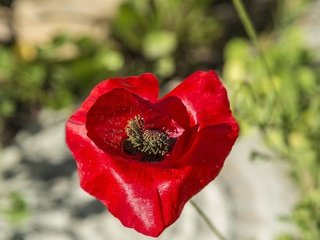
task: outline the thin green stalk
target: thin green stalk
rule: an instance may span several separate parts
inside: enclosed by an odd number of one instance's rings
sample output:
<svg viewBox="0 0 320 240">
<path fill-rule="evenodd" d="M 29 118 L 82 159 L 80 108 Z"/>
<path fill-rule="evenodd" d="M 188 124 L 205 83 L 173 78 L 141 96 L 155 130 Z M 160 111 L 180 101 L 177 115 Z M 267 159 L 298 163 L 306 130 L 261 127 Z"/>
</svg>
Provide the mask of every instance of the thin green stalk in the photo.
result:
<svg viewBox="0 0 320 240">
<path fill-rule="evenodd" d="M 242 1 L 243 0 L 232 0 L 235 8 L 246 31 L 251 40 L 254 44 L 262 61 L 265 66 L 266 71 L 270 78 L 272 77 L 272 75 L 269 66 L 265 57 L 264 56 L 261 46 L 260 46 L 257 34 L 252 22 L 246 10 Z"/>
<path fill-rule="evenodd" d="M 190 200 L 191 205 L 192 205 L 200 216 L 205 222 L 208 226 L 213 234 L 220 240 L 226 240 L 226 239 L 214 225 L 208 217 L 202 210 L 194 201 Z"/>
<path fill-rule="evenodd" d="M 257 47 L 260 48 L 259 45 L 258 38 L 254 27 L 243 4 L 241 0 L 232 0 L 235 8 L 245 29 L 247 33 Z"/>
<path fill-rule="evenodd" d="M 270 68 L 267 60 L 263 52 L 258 39 L 257 33 L 249 16 L 242 1 L 243 0 L 232 0 L 233 4 L 246 31 L 249 37 L 257 50 L 259 57 L 268 77 L 273 85 L 275 95 L 272 100 L 272 105 L 278 104 L 282 107 L 284 114 L 287 112 L 282 100 L 280 99 L 282 98 L 280 93 L 278 92 L 271 68 Z M 266 114 L 268 116 L 272 116 L 275 109 L 274 107 L 269 107 L 271 108 L 266 108 L 270 110 L 271 111 Z"/>
</svg>

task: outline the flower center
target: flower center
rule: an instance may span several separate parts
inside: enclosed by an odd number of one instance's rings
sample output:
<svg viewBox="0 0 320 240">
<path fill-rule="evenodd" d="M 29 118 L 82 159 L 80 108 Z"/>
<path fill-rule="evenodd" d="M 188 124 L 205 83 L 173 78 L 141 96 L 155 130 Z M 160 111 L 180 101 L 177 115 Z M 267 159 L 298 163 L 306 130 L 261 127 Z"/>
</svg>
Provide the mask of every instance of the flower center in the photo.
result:
<svg viewBox="0 0 320 240">
<path fill-rule="evenodd" d="M 158 161 L 162 160 L 166 153 L 168 153 L 172 148 L 175 141 L 175 138 L 170 138 L 168 134 L 164 130 L 150 129 L 145 129 L 145 125 L 144 120 L 139 114 L 132 119 L 129 120 L 125 129 L 126 133 L 128 137 L 124 142 L 124 151 L 131 155 L 140 154 L 142 155 L 142 161 Z"/>
</svg>

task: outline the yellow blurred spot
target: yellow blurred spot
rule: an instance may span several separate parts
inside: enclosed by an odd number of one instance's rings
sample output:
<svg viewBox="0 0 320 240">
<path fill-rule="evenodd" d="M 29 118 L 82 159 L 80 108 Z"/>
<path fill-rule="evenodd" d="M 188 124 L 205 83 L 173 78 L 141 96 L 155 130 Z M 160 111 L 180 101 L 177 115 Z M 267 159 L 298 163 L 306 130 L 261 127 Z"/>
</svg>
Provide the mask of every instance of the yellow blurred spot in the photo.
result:
<svg viewBox="0 0 320 240">
<path fill-rule="evenodd" d="M 29 44 L 19 43 L 18 43 L 16 47 L 16 49 L 19 55 L 23 60 L 28 61 L 33 61 L 37 56 L 37 51 L 35 47 Z"/>
<path fill-rule="evenodd" d="M 226 80 L 227 79 L 232 83 L 240 83 L 244 81 L 245 81 L 246 75 L 245 67 L 244 67 L 242 62 L 238 60 L 232 60 L 228 62 L 227 61 L 224 71 Z"/>
<path fill-rule="evenodd" d="M 296 132 L 294 132 L 290 134 L 289 138 L 289 142 L 292 147 L 296 149 L 298 149 L 302 148 L 305 144 L 305 140 L 304 136 L 300 133 Z"/>
</svg>

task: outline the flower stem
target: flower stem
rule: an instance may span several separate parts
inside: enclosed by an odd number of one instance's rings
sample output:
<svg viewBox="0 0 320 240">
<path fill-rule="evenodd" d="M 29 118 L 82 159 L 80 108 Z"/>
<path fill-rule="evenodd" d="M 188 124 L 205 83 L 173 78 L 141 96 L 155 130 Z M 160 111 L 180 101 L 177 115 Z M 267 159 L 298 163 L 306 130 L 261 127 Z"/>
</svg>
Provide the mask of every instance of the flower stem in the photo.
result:
<svg viewBox="0 0 320 240">
<path fill-rule="evenodd" d="M 271 105 L 273 106 L 278 103 L 286 114 L 287 110 L 283 103 L 281 95 L 277 89 L 276 83 L 273 76 L 273 71 L 272 71 L 270 66 L 259 42 L 257 33 L 246 9 L 242 1 L 243 0 L 232 0 L 233 4 L 240 19 L 244 27 L 247 34 L 253 43 L 257 51 L 261 64 L 265 71 L 266 75 L 269 79 L 270 80 L 274 90 L 274 97 L 272 97 Z M 270 107 L 268 113 L 266 113 L 266 116 L 272 116 L 275 109 L 274 107 Z M 262 121 L 260 124 L 263 129 L 264 124 Z"/>
<path fill-rule="evenodd" d="M 200 216 L 205 222 L 208 226 L 213 234 L 220 240 L 226 240 L 226 239 L 214 225 L 207 215 L 202 211 L 202 210 L 194 201 L 190 200 L 191 205 L 192 205 Z"/>
<path fill-rule="evenodd" d="M 270 78 L 271 79 L 272 78 L 272 74 L 270 68 L 261 48 L 256 31 L 250 18 L 247 11 L 246 10 L 242 1 L 243 0 L 232 0 L 234 6 L 245 29 L 246 32 L 253 43 L 254 44 L 263 63 L 266 71 Z"/>
<path fill-rule="evenodd" d="M 251 20 L 250 19 L 246 10 L 241 0 L 232 0 L 234 6 L 237 12 L 244 27 L 247 33 L 255 45 L 259 48 L 259 44 L 257 35 Z"/>
</svg>

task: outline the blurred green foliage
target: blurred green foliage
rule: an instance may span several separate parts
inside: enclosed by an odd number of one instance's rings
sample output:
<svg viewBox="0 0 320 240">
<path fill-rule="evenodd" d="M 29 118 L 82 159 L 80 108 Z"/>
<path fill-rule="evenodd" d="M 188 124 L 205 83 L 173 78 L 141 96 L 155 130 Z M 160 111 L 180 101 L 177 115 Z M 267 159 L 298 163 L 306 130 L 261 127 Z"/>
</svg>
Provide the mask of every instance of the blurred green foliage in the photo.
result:
<svg viewBox="0 0 320 240">
<path fill-rule="evenodd" d="M 232 91 L 232 102 L 235 115 L 239 118 L 243 134 L 255 126 L 260 129 L 269 145 L 290 162 L 293 177 L 301 187 L 302 198 L 293 212 L 291 220 L 295 222 L 301 231 L 301 239 L 311 240 L 320 238 L 320 116 L 320 70 L 317 66 L 317 62 L 312 53 L 306 46 L 303 40 L 301 31 L 297 25 L 292 24 L 292 14 L 287 8 L 281 15 L 286 17 L 280 23 L 279 27 L 274 30 L 272 34 L 260 36 L 259 42 L 262 52 L 262 56 L 258 51 L 248 40 L 238 38 L 229 42 L 225 50 L 224 78 Z M 295 16 L 298 9 L 293 8 Z M 286 24 L 290 18 L 290 24 Z"/>
<path fill-rule="evenodd" d="M 22 103 L 26 105 L 35 105 L 39 104 L 47 106 L 47 105 L 59 108 L 75 102 L 76 96 L 83 97 L 96 82 L 108 76 L 113 74 L 123 67 L 124 61 L 122 54 L 101 43 L 98 43 L 89 38 L 73 39 L 61 36 L 54 39 L 51 43 L 38 47 L 20 44 L 13 49 L 0 47 L 0 83 L 1 87 L 0 96 L 0 116 L 7 117 L 13 114 L 17 107 L 18 103 Z"/>
<path fill-rule="evenodd" d="M 124 3 L 120 8 L 118 14 L 113 22 L 113 36 L 121 45 L 124 50 L 135 55 L 135 61 L 151 66 L 147 69 L 162 78 L 172 77 L 177 70 L 179 61 L 183 61 L 185 66 L 191 67 L 197 64 L 196 58 L 193 58 L 193 53 L 199 48 L 206 48 L 210 51 L 209 46 L 213 44 L 215 40 L 221 36 L 223 30 L 222 26 L 208 10 L 213 1 L 205 0 L 174 0 L 170 1 L 156 0 L 131 0 Z"/>
<path fill-rule="evenodd" d="M 109 43 L 102 43 L 86 37 L 74 39 L 63 36 L 58 36 L 49 43 L 37 47 L 30 45 L 20 43 L 11 48 L 0 45 L 0 132 L 8 129 L 8 127 L 18 128 L 25 127 L 33 121 L 37 111 L 44 107 L 60 108 L 69 106 L 76 103 L 80 98 L 84 98 L 95 84 L 103 79 L 117 74 L 124 67 L 125 61 L 123 54 Z M 6 134 L 3 134 L 2 141 L 6 141 Z"/>
<path fill-rule="evenodd" d="M 154 0 L 131 0 L 122 5 L 117 16 L 114 21 L 115 33 L 116 37 L 123 42 L 133 51 L 141 52 L 144 48 L 144 42 L 154 34 L 163 34 L 161 39 L 153 38 L 161 48 L 166 47 L 167 43 L 162 43 L 162 39 L 170 38 L 179 39 L 181 45 L 194 46 L 206 44 L 211 44 L 213 36 L 217 37 L 222 29 L 218 23 L 214 18 L 209 16 L 208 7 L 212 1 L 206 0 L 174 0 L 170 1 Z M 176 50 L 174 48 L 170 50 Z M 147 53 L 143 51 L 145 55 Z"/>
</svg>

